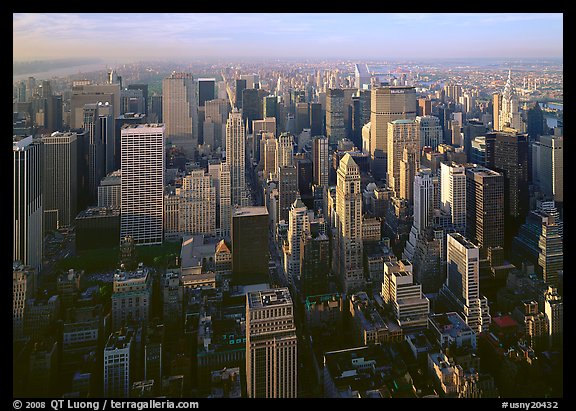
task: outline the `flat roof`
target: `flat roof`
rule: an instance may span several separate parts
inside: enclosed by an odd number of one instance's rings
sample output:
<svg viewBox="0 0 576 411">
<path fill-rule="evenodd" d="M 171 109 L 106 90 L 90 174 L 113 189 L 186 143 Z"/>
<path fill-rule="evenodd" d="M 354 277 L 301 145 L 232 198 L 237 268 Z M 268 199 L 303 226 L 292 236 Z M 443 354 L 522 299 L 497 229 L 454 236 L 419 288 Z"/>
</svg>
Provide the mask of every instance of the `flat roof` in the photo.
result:
<svg viewBox="0 0 576 411">
<path fill-rule="evenodd" d="M 233 210 L 233 215 L 234 217 L 239 216 L 253 216 L 268 215 L 268 211 L 266 207 L 267 206 L 246 206 L 244 207 L 238 207 Z"/>
<path fill-rule="evenodd" d="M 278 305 L 292 305 L 292 299 L 289 291 L 287 287 L 282 288 L 268 289 L 260 291 L 249 292 L 247 295 L 247 299 L 248 305 L 250 309 L 259 309 L 271 306 Z"/>
</svg>

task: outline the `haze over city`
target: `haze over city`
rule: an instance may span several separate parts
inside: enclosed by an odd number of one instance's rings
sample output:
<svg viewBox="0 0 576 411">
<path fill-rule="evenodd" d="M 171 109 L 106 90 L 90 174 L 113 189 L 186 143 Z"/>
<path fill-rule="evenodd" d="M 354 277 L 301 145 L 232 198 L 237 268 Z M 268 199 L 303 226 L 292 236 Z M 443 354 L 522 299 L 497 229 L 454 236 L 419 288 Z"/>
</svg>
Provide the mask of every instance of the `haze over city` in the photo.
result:
<svg viewBox="0 0 576 411">
<path fill-rule="evenodd" d="M 191 13 L 13 13 L 13 61 L 96 57 L 121 63 L 126 61 L 189 58 L 232 57 L 405 58 L 465 58 L 470 57 L 545 58 L 562 56 L 563 13 Z"/>
</svg>

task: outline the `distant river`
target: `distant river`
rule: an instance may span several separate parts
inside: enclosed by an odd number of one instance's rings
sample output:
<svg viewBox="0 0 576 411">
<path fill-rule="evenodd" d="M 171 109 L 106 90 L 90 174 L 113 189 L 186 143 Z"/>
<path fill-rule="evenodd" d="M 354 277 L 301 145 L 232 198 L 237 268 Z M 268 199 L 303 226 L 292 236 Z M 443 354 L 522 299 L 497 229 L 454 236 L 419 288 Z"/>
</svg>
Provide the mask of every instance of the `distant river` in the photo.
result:
<svg viewBox="0 0 576 411">
<path fill-rule="evenodd" d="M 81 73 L 85 73 L 102 70 L 106 70 L 106 64 L 101 62 L 97 63 L 90 64 L 73 66 L 61 68 L 57 68 L 52 70 L 42 72 L 23 74 L 17 75 L 13 75 L 13 82 L 27 79 L 29 77 L 33 77 L 37 80 L 46 80 L 55 77 L 61 77 L 74 74 Z"/>
</svg>

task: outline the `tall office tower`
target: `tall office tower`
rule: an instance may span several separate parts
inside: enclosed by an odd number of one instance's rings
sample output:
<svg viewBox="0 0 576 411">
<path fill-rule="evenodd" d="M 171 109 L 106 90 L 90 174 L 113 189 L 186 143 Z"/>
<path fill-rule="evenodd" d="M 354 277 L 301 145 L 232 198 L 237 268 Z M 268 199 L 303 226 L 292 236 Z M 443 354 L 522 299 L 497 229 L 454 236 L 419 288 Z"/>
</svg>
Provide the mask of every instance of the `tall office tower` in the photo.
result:
<svg viewBox="0 0 576 411">
<path fill-rule="evenodd" d="M 268 212 L 265 206 L 252 206 L 248 207 L 235 207 L 233 211 L 231 236 L 232 240 L 232 282 L 235 284 L 249 284 L 264 283 L 268 282 L 269 274 L 269 247 Z"/>
<path fill-rule="evenodd" d="M 553 287 L 549 287 L 545 295 L 544 312 L 548 321 L 548 329 L 549 343 L 551 348 L 560 348 L 563 340 L 563 304 L 562 297 L 557 293 L 557 289 Z"/>
<path fill-rule="evenodd" d="M 360 170 L 350 154 L 346 153 L 340 162 L 337 174 L 336 201 L 337 252 L 338 258 L 338 271 L 343 292 L 347 293 L 362 287 L 364 283 L 363 272 L 362 213 L 362 194 L 360 186 Z"/>
<path fill-rule="evenodd" d="M 371 112 L 371 91 L 367 89 L 363 89 L 358 91 L 356 95 L 360 98 L 360 111 L 361 127 L 370 122 Z"/>
<path fill-rule="evenodd" d="M 385 87 L 376 87 L 372 89 L 371 98 L 371 116 L 370 120 L 371 124 L 370 149 L 372 165 L 372 173 L 375 178 L 382 179 L 386 178 L 387 166 L 388 140 L 388 123 L 394 120 L 403 119 L 415 120 L 416 114 L 416 93 L 414 87 L 406 86 L 387 86 Z"/>
<path fill-rule="evenodd" d="M 294 318 L 293 303 L 288 288 L 276 288 L 250 292 L 246 295 L 246 385 L 248 398 L 297 398 L 298 378 L 297 338 Z"/>
<path fill-rule="evenodd" d="M 485 166 L 486 164 L 486 153 L 485 140 L 485 136 L 478 136 L 473 139 L 471 143 L 470 158 L 471 163 L 480 165 Z"/>
<path fill-rule="evenodd" d="M 244 124 L 247 124 L 248 134 L 252 134 L 252 122 L 255 120 L 260 119 L 260 101 L 257 89 L 251 88 L 247 88 L 242 91 L 242 117 Z"/>
<path fill-rule="evenodd" d="M 269 134 L 276 135 L 276 117 L 268 117 L 261 120 L 254 120 L 252 129 L 253 133 L 253 145 L 252 150 L 253 156 L 253 160 L 260 163 L 262 157 L 261 150 L 263 134 Z"/>
<path fill-rule="evenodd" d="M 359 91 L 370 85 L 370 81 L 371 77 L 370 73 L 366 64 L 355 64 L 355 86 Z"/>
<path fill-rule="evenodd" d="M 198 103 L 199 107 L 204 107 L 206 102 L 212 100 L 216 99 L 215 90 L 215 85 L 216 81 L 215 78 L 198 78 Z"/>
<path fill-rule="evenodd" d="M 150 98 L 150 106 L 149 117 L 152 122 L 163 123 L 163 112 L 162 114 L 163 100 L 162 95 L 151 95 Z"/>
<path fill-rule="evenodd" d="M 319 103 L 310 103 L 309 107 L 310 115 L 309 123 L 310 125 L 311 133 L 313 137 L 323 135 L 323 122 L 322 105 Z"/>
<path fill-rule="evenodd" d="M 72 87 L 72 94 L 70 98 L 70 128 L 75 129 L 82 128 L 84 115 L 83 111 L 85 104 L 94 104 L 100 102 L 108 102 L 113 108 L 113 119 L 117 118 L 120 114 L 120 110 L 121 106 L 120 101 L 121 88 L 119 84 L 102 84 L 98 85 L 90 84 L 74 84 Z"/>
<path fill-rule="evenodd" d="M 46 129 L 48 133 L 50 133 L 63 130 L 63 95 L 53 95 L 47 98 L 46 123 Z"/>
<path fill-rule="evenodd" d="M 418 98 L 418 116 L 428 116 L 432 114 L 432 109 L 431 105 L 432 101 L 428 98 L 424 97 L 420 98 Z"/>
<path fill-rule="evenodd" d="M 192 74 L 188 73 L 180 73 L 174 72 L 162 81 L 162 114 L 165 126 L 165 136 L 167 144 L 173 144 L 183 149 L 186 157 L 192 159 L 197 148 L 198 142 L 198 118 L 196 98 L 196 85 Z"/>
<path fill-rule="evenodd" d="M 305 102 L 298 102 L 295 109 L 296 129 L 297 134 L 301 133 L 303 129 L 307 129 L 310 128 L 310 110 L 309 103 Z"/>
<path fill-rule="evenodd" d="M 403 157 L 403 152 L 406 147 L 409 154 L 416 154 L 416 168 L 419 164 L 420 150 L 420 128 L 418 123 L 414 120 L 394 120 L 388 123 L 388 130 L 387 167 L 388 185 L 395 193 L 396 197 L 400 197 L 400 163 Z"/>
<path fill-rule="evenodd" d="M 295 165 L 288 165 L 286 166 L 281 166 L 277 167 L 278 181 L 279 205 L 279 221 L 281 220 L 288 221 L 289 213 L 291 206 L 299 195 L 298 188 L 298 180 L 297 169 Z"/>
<path fill-rule="evenodd" d="M 153 283 L 152 272 L 140 263 L 135 271 L 123 271 L 119 269 L 114 273 L 113 292 L 111 297 L 112 325 L 114 330 L 118 330 L 133 323 L 133 322 L 146 325 L 150 319 L 152 292 Z M 130 269 L 130 264 L 126 264 Z"/>
<path fill-rule="evenodd" d="M 436 150 L 439 144 L 443 144 L 443 131 L 441 126 L 438 117 L 430 115 L 420 116 L 416 117 L 416 121 L 419 125 L 420 129 L 420 147 L 430 146 L 432 150 Z"/>
<path fill-rule="evenodd" d="M 362 126 L 363 128 L 361 105 L 360 96 L 352 96 L 352 99 L 350 107 L 351 113 L 351 131 L 350 135 L 351 139 L 356 147 L 362 147 Z"/>
<path fill-rule="evenodd" d="M 294 163 L 293 156 L 294 158 L 294 142 L 293 135 L 284 131 L 276 140 L 276 167 L 279 168 L 279 167 L 292 166 Z"/>
<path fill-rule="evenodd" d="M 128 90 L 140 90 L 142 91 L 143 103 L 143 109 L 142 113 L 144 113 L 147 117 L 148 115 L 149 102 L 148 97 L 148 84 L 129 84 L 127 87 Z M 161 122 L 161 119 L 157 121 Z"/>
<path fill-rule="evenodd" d="M 230 106 L 226 99 L 217 99 L 215 100 L 210 100 L 205 102 L 205 120 L 210 118 L 214 124 L 214 138 L 216 147 L 220 146 L 224 150 L 226 147 L 226 143 L 225 132 L 226 124 L 230 111 Z"/>
<path fill-rule="evenodd" d="M 44 145 L 44 222 L 45 230 L 54 230 L 63 226 L 68 226 L 72 224 L 77 214 L 77 156 L 76 133 L 71 132 L 65 133 L 55 132 L 50 135 L 46 135 L 41 138 Z"/>
<path fill-rule="evenodd" d="M 43 190 L 42 185 L 43 173 L 43 146 L 40 139 L 35 139 L 30 136 L 20 139 L 13 139 L 13 194 L 13 260 L 17 260 L 28 266 L 40 271 L 42 266 L 43 250 Z"/>
<path fill-rule="evenodd" d="M 400 168 L 399 172 L 400 176 L 399 183 L 400 187 L 399 194 L 399 199 L 407 200 L 409 204 L 413 204 L 414 193 L 413 188 L 414 180 L 416 171 L 419 167 L 419 152 L 410 151 L 406 145 L 403 150 L 402 159 L 400 162 Z"/>
<path fill-rule="evenodd" d="M 505 126 L 512 128 L 519 132 L 525 132 L 525 126 L 519 112 L 519 103 L 517 93 L 511 78 L 511 70 L 509 70 L 508 79 L 502 94 L 501 107 L 499 121 L 500 130 L 503 130 Z"/>
<path fill-rule="evenodd" d="M 345 131 L 344 114 L 344 91 L 341 89 L 328 89 L 326 95 L 326 134 L 329 140 L 330 144 L 337 144 L 338 142 L 346 137 Z"/>
<path fill-rule="evenodd" d="M 242 100 L 243 90 L 247 89 L 247 83 L 246 79 L 236 79 L 235 82 L 235 107 L 239 110 L 243 108 L 243 104 Z"/>
<path fill-rule="evenodd" d="M 428 321 L 428 315 L 430 311 L 430 303 L 427 297 L 422 294 L 422 285 L 414 282 L 412 263 L 406 260 L 384 262 L 384 279 L 382 283 L 381 295 L 385 303 L 391 307 L 395 317 L 403 332 L 426 328 Z"/>
<path fill-rule="evenodd" d="M 226 163 L 221 163 L 219 167 L 219 225 L 220 235 L 224 237 L 229 237 L 231 232 L 232 216 L 231 187 L 230 165 Z"/>
<path fill-rule="evenodd" d="M 82 128 L 88 132 L 87 147 L 88 163 L 83 166 L 87 167 L 88 180 L 87 178 L 89 200 L 90 204 L 95 204 L 97 199 L 97 187 L 101 180 L 106 175 L 105 164 L 106 166 L 105 151 L 106 148 L 105 143 L 102 139 L 103 134 L 101 128 L 101 123 L 99 120 L 99 104 L 86 104 L 84 107 L 84 116 Z"/>
<path fill-rule="evenodd" d="M 440 210 L 450 216 L 449 220 L 456 231 L 460 233 L 465 233 L 466 221 L 466 176 L 464 167 L 453 163 L 448 163 L 442 162 L 440 173 Z"/>
<path fill-rule="evenodd" d="M 494 93 L 492 96 L 493 123 L 493 127 L 492 127 L 494 131 L 500 131 L 501 129 L 500 119 L 502 107 L 502 94 L 498 93 Z"/>
<path fill-rule="evenodd" d="M 231 201 L 232 205 L 247 205 L 245 173 L 245 167 L 246 163 L 245 158 L 246 143 L 245 128 L 242 119 L 242 113 L 235 109 L 229 114 L 226 126 L 226 162 L 230 168 L 230 173 Z"/>
<path fill-rule="evenodd" d="M 265 96 L 263 99 L 263 116 L 264 118 L 269 117 L 277 117 L 277 97 L 273 95 L 268 95 L 270 96 Z"/>
<path fill-rule="evenodd" d="M 480 256 L 485 258 L 489 247 L 503 247 L 504 243 L 504 177 L 499 173 L 482 166 L 465 167 L 466 181 L 466 237 L 475 243 L 480 249 Z"/>
<path fill-rule="evenodd" d="M 528 110 L 527 115 L 527 132 L 531 141 L 535 141 L 540 136 L 547 134 L 547 126 L 546 121 L 539 103 L 535 102 L 533 106 Z"/>
<path fill-rule="evenodd" d="M 472 142 L 475 138 L 480 136 L 484 136 L 488 130 L 484 124 L 480 120 L 471 119 L 470 120 L 466 120 L 462 128 L 463 132 L 463 148 L 466 153 L 467 159 L 470 163 L 472 156 Z"/>
<path fill-rule="evenodd" d="M 363 153 L 366 154 L 370 154 L 370 147 L 371 123 L 369 122 L 363 126 L 362 129 L 362 144 L 361 148 Z"/>
<path fill-rule="evenodd" d="M 130 389 L 134 380 L 133 371 L 134 366 L 130 363 L 135 360 L 134 356 L 135 352 L 134 343 L 134 331 L 130 329 L 115 332 L 110 335 L 104 349 L 104 374 L 103 383 L 104 397 L 115 398 L 128 398 Z"/>
<path fill-rule="evenodd" d="M 121 217 L 120 238 L 131 236 L 136 244 L 162 244 L 163 231 L 164 158 L 165 160 L 164 141 L 165 126 L 161 124 L 147 124 L 145 125 L 128 125 L 121 130 L 121 167 L 122 171 L 121 182 Z"/>
<path fill-rule="evenodd" d="M 543 216 L 541 228 L 541 233 L 538 240 L 538 247 L 540 251 L 538 257 L 538 264 L 542 269 L 543 280 L 548 284 L 557 287 L 560 281 L 559 276 L 560 272 L 563 271 L 563 243 L 560 231 L 560 227 L 555 217 L 547 213 L 547 216 Z"/>
<path fill-rule="evenodd" d="M 113 117 L 113 107 L 108 103 L 98 102 L 98 116 L 99 128 L 101 135 L 101 140 L 104 147 L 104 176 L 117 169 L 115 165 L 115 153 L 116 149 L 115 140 L 115 120 Z"/>
<path fill-rule="evenodd" d="M 480 295 L 479 272 L 479 248 L 472 243 L 459 233 L 449 233 L 447 236 L 447 276 L 446 281 L 440 292 L 445 298 L 461 315 L 469 326 L 477 333 L 487 331 L 491 322 L 488 305 L 486 297 Z"/>
<path fill-rule="evenodd" d="M 272 176 L 276 176 L 277 171 L 276 164 L 276 154 L 277 140 L 272 133 L 262 133 L 261 143 L 260 156 L 263 170 L 263 178 L 265 181 Z"/>
<path fill-rule="evenodd" d="M 313 164 L 311 160 L 307 158 L 299 159 L 296 164 L 297 168 L 298 188 L 301 198 L 306 201 L 312 198 L 313 172 Z"/>
<path fill-rule="evenodd" d="M 515 235 L 519 225 L 523 223 L 529 208 L 528 177 L 528 138 L 527 134 L 497 132 L 495 133 L 487 133 L 485 137 L 486 157 L 486 167 L 504 174 L 504 190 L 505 232 L 505 247 L 510 244 L 511 239 Z"/>
<path fill-rule="evenodd" d="M 259 87 L 259 82 L 260 82 L 258 74 L 254 73 L 250 74 L 241 74 L 239 78 L 246 81 L 246 88 L 249 89 L 258 89 Z"/>
<path fill-rule="evenodd" d="M 320 136 L 314 139 L 312 147 L 313 157 L 313 168 L 314 184 L 321 186 L 328 186 L 329 162 L 328 151 L 328 138 Z"/>
<path fill-rule="evenodd" d="M 285 268 L 285 272 L 290 283 L 293 283 L 294 279 L 300 277 L 300 241 L 305 232 L 309 230 L 309 221 L 307 208 L 300 198 L 297 198 L 291 206 L 289 213 L 288 224 L 288 231 L 287 235 L 288 245 L 284 247 Z"/>
<path fill-rule="evenodd" d="M 36 292 L 37 274 L 36 269 L 24 265 L 19 261 L 14 261 L 13 264 L 13 341 L 19 341 L 24 339 L 24 319 L 26 307 L 26 301 L 31 298 L 33 298 Z"/>
<path fill-rule="evenodd" d="M 121 94 L 120 103 L 121 104 L 120 111 L 121 114 L 130 113 L 145 113 L 145 102 L 142 89 L 130 89 L 126 88 L 121 90 Z"/>
<path fill-rule="evenodd" d="M 552 199 L 557 202 L 563 202 L 563 136 L 559 136 L 541 135 L 538 143 L 533 143 L 538 145 L 540 150 L 539 160 L 535 168 L 540 180 L 540 188 L 542 192 L 547 198 Z"/>
<path fill-rule="evenodd" d="M 215 234 L 216 228 L 216 189 L 213 183 L 210 175 L 205 173 L 203 169 L 191 171 L 189 175 L 184 176 L 182 180 L 182 187 L 176 190 L 180 198 L 179 211 L 179 231 L 183 234 L 191 235 L 196 234 L 202 234 L 211 235 Z"/>
<path fill-rule="evenodd" d="M 402 258 L 413 262 L 418 242 L 423 236 L 425 231 L 433 223 L 434 195 L 433 176 L 432 171 L 428 168 L 424 168 L 417 171 L 414 178 L 413 188 L 414 202 L 414 218 L 409 237 L 402 255 Z M 418 268 L 418 263 L 414 262 L 414 265 Z M 417 280 L 420 280 L 417 275 Z"/>
</svg>

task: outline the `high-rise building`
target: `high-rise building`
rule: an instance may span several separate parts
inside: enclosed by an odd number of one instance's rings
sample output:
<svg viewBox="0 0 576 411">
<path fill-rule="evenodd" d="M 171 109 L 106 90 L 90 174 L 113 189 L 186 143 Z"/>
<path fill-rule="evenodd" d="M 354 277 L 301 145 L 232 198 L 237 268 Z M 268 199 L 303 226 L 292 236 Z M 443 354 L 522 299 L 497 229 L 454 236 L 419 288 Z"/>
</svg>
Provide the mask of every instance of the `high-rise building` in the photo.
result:
<svg viewBox="0 0 576 411">
<path fill-rule="evenodd" d="M 239 110 L 243 108 L 243 103 L 242 98 L 243 94 L 243 90 L 247 89 L 247 83 L 246 79 L 236 79 L 235 82 L 235 107 Z"/>
<path fill-rule="evenodd" d="M 140 90 L 142 91 L 143 103 L 143 109 L 142 113 L 144 113 L 147 117 L 148 115 L 149 102 L 148 99 L 148 84 L 129 84 L 127 87 L 128 90 Z M 161 119 L 157 121 L 161 122 Z"/>
<path fill-rule="evenodd" d="M 261 120 L 254 120 L 252 129 L 253 137 L 253 147 L 252 145 L 253 160 L 260 163 L 262 156 L 261 149 L 262 133 L 271 133 L 274 137 L 276 134 L 276 117 L 268 117 Z"/>
<path fill-rule="evenodd" d="M 355 86 L 358 90 L 362 90 L 366 87 L 370 86 L 371 75 L 366 64 L 355 64 Z"/>
<path fill-rule="evenodd" d="M 337 267 L 342 289 L 345 293 L 362 287 L 364 283 L 363 264 L 362 219 L 362 194 L 360 186 L 360 170 L 350 154 L 346 153 L 340 162 L 337 174 L 336 201 L 337 254 Z"/>
<path fill-rule="evenodd" d="M 501 108 L 499 114 L 499 130 L 503 130 L 506 126 L 514 129 L 518 132 L 525 132 L 525 126 L 523 121 L 519 112 L 519 102 L 515 87 L 511 78 L 511 70 L 509 70 L 508 77 L 502 96 L 501 103 Z"/>
<path fill-rule="evenodd" d="M 214 100 L 216 98 L 215 91 L 215 82 L 216 82 L 215 78 L 198 78 L 198 107 L 204 107 L 206 101 Z"/>
<path fill-rule="evenodd" d="M 416 117 L 416 121 L 420 127 L 420 147 L 430 146 L 432 150 L 436 150 L 439 144 L 443 144 L 443 131 L 441 126 L 438 117 L 430 115 L 420 116 Z"/>
<path fill-rule="evenodd" d="M 286 273 L 288 281 L 292 283 L 294 279 L 300 277 L 300 241 L 305 232 L 309 230 L 309 221 L 307 208 L 300 198 L 297 198 L 292 205 L 289 212 L 287 240 L 287 244 L 284 248 L 285 274 Z"/>
<path fill-rule="evenodd" d="M 180 73 L 174 72 L 163 80 L 162 85 L 162 115 L 165 126 L 165 134 L 166 142 L 180 147 L 184 151 L 186 158 L 193 158 L 198 144 L 198 109 L 196 99 L 196 85 L 192 74 L 188 73 Z"/>
<path fill-rule="evenodd" d="M 329 161 L 328 152 L 328 138 L 322 136 L 316 137 L 313 141 L 312 152 L 313 150 L 313 166 L 314 184 L 321 186 L 328 186 Z"/>
<path fill-rule="evenodd" d="M 372 173 L 375 178 L 382 179 L 386 178 L 387 166 L 388 140 L 388 123 L 393 120 L 404 119 L 414 120 L 416 116 L 416 95 L 415 88 L 410 86 L 386 86 L 372 88 L 371 99 L 371 114 L 370 121 L 371 125 L 370 146 L 370 150 L 372 165 Z"/>
<path fill-rule="evenodd" d="M 118 269 L 114 275 L 113 286 L 113 292 L 111 297 L 112 325 L 114 330 L 118 330 L 125 326 L 137 323 L 140 325 L 146 325 L 150 318 L 152 291 L 152 284 L 153 280 L 151 271 L 140 262 L 135 272 L 127 269 Z"/>
<path fill-rule="evenodd" d="M 33 298 L 36 292 L 37 274 L 36 269 L 24 265 L 18 261 L 14 261 L 13 264 L 13 341 L 18 341 L 24 339 L 24 319 L 26 307 L 26 301 L 31 298 Z"/>
<path fill-rule="evenodd" d="M 82 127 L 87 133 L 86 147 L 88 156 L 88 163 L 83 166 L 87 168 L 88 195 L 90 204 L 95 204 L 97 200 L 97 189 L 101 179 L 105 177 L 106 173 L 106 146 L 103 137 L 103 133 L 101 128 L 102 124 L 99 120 L 99 110 L 101 106 L 96 103 L 92 104 L 85 104 L 83 112 L 84 116 L 83 119 Z"/>
<path fill-rule="evenodd" d="M 317 295 L 326 294 L 329 290 L 330 258 L 330 242 L 328 236 L 322 233 L 317 233 L 312 231 L 302 233 L 300 240 L 300 282 L 302 295 L 307 297 Z"/>
<path fill-rule="evenodd" d="M 384 302 L 390 306 L 398 323 L 404 332 L 427 328 L 428 320 L 428 315 L 430 311 L 430 304 L 428 298 L 422 294 L 422 285 L 414 282 L 412 264 L 406 260 L 384 262 L 384 279 L 381 294 Z"/>
<path fill-rule="evenodd" d="M 198 170 L 193 170 L 187 175 L 182 178 L 182 187 L 175 189 L 180 200 L 179 209 L 179 232 L 186 235 L 203 234 L 211 235 L 216 233 L 216 188 L 212 180 L 211 176 L 202 169 Z"/>
<path fill-rule="evenodd" d="M 248 292 L 246 299 L 246 384 L 248 398 L 297 398 L 298 376 L 297 339 L 292 300 L 288 288 L 279 288 L 260 291 Z"/>
<path fill-rule="evenodd" d="M 529 209 L 528 176 L 528 135 L 511 132 L 486 133 L 485 139 L 486 167 L 504 174 L 504 197 L 505 227 L 505 245 L 510 244 L 511 239 L 516 233 L 519 225 L 523 223 Z"/>
<path fill-rule="evenodd" d="M 125 88 L 121 90 L 121 97 L 120 101 L 121 107 L 120 112 L 121 114 L 130 113 L 145 113 L 145 102 L 143 93 L 143 89 L 131 89 Z"/>
<path fill-rule="evenodd" d="M 309 121 L 312 137 L 316 136 L 323 135 L 323 120 L 322 105 L 319 103 L 310 103 L 309 108 L 310 113 L 310 117 Z"/>
<path fill-rule="evenodd" d="M 545 296 L 544 312 L 548 321 L 548 329 L 549 343 L 551 348 L 560 348 L 563 340 L 563 304 L 562 297 L 557 293 L 557 289 L 553 287 L 549 287 Z"/>
<path fill-rule="evenodd" d="M 288 221 L 289 212 L 291 206 L 299 195 L 298 186 L 298 177 L 296 165 L 287 165 L 285 166 L 279 166 L 277 170 L 278 180 L 279 206 L 279 221 L 281 220 Z"/>
<path fill-rule="evenodd" d="M 163 104 L 162 99 L 163 101 L 162 95 L 151 95 L 150 98 L 149 119 L 150 117 L 151 122 L 155 122 L 162 123 L 163 121 L 162 108 Z"/>
<path fill-rule="evenodd" d="M 277 172 L 276 163 L 276 149 L 278 144 L 277 140 L 272 133 L 263 133 L 261 140 L 260 157 L 260 161 L 262 165 L 263 173 L 263 179 L 266 180 L 271 176 L 275 176 Z"/>
<path fill-rule="evenodd" d="M 249 207 L 235 207 L 233 211 L 232 222 L 232 281 L 236 284 L 247 284 L 264 283 L 268 282 L 269 272 L 269 245 L 268 212 L 265 206 L 251 206 Z"/>
<path fill-rule="evenodd" d="M 205 125 L 209 118 L 214 125 L 214 147 L 220 147 L 225 150 L 226 148 L 226 124 L 230 111 L 230 106 L 227 100 L 223 99 L 207 100 L 204 107 Z"/>
<path fill-rule="evenodd" d="M 310 110 L 309 103 L 305 102 L 296 103 L 295 113 L 296 127 L 296 132 L 297 134 L 301 133 L 303 129 L 307 128 L 306 129 L 310 128 Z"/>
<path fill-rule="evenodd" d="M 344 103 L 344 90 L 340 89 L 328 89 L 326 95 L 326 134 L 329 140 L 330 144 L 337 144 L 338 142 L 346 137 L 344 117 L 344 112 L 345 108 Z"/>
<path fill-rule="evenodd" d="M 531 141 L 536 141 L 538 137 L 547 134 L 547 129 L 546 120 L 544 117 L 543 112 L 538 102 L 535 102 L 533 106 L 527 112 L 527 132 Z"/>
<path fill-rule="evenodd" d="M 35 139 L 31 136 L 25 138 L 13 140 L 13 217 L 13 260 L 17 260 L 39 271 L 42 267 L 43 249 L 43 191 L 42 187 L 43 181 L 43 146 L 40 139 Z"/>
<path fill-rule="evenodd" d="M 465 233 L 466 221 L 466 176 L 464 167 L 452 162 L 450 163 L 442 162 L 440 173 L 440 209 L 446 214 L 450 216 L 449 220 L 455 230 L 461 233 Z"/>
<path fill-rule="evenodd" d="M 539 179 L 539 185 L 542 192 L 548 199 L 552 199 L 557 202 L 563 202 L 563 136 L 541 135 L 539 141 L 534 143 L 539 149 L 539 157 L 536 168 L 533 161 L 533 170 L 537 175 Z"/>
<path fill-rule="evenodd" d="M 294 165 L 294 138 L 292 134 L 287 132 L 283 132 L 276 140 L 276 153 L 275 151 L 276 160 L 275 160 L 277 168 L 285 166 L 290 166 Z"/>
<path fill-rule="evenodd" d="M 226 162 L 230 168 L 230 173 L 231 201 L 232 205 L 238 205 L 242 206 L 247 205 L 246 181 L 245 179 L 246 169 L 245 171 L 246 162 L 245 158 L 246 152 L 246 139 L 245 128 L 242 119 L 242 113 L 237 110 L 233 110 L 229 115 L 226 125 Z"/>
<path fill-rule="evenodd" d="M 47 98 L 46 123 L 46 129 L 48 133 L 50 133 L 63 130 L 63 95 L 52 95 Z"/>
<path fill-rule="evenodd" d="M 268 95 L 270 96 L 265 96 L 263 99 L 263 116 L 264 118 L 269 117 L 277 117 L 277 97 L 272 95 Z"/>
<path fill-rule="evenodd" d="M 491 322 L 487 298 L 480 295 L 479 272 L 479 263 L 480 257 L 479 248 L 472 243 L 459 233 L 448 233 L 447 238 L 447 276 L 446 281 L 440 292 L 444 297 L 464 319 L 469 326 L 477 333 L 487 331 Z"/>
<path fill-rule="evenodd" d="M 242 91 L 242 118 L 244 123 L 247 127 L 247 133 L 252 135 L 252 128 L 254 120 L 261 119 L 260 112 L 260 100 L 258 90 L 253 88 L 247 88 Z"/>
<path fill-rule="evenodd" d="M 108 102 L 113 108 L 113 119 L 117 118 L 120 114 L 121 105 L 120 102 L 121 88 L 119 84 L 73 84 L 72 89 L 72 94 L 70 100 L 70 129 L 78 129 L 83 127 L 83 120 L 84 116 L 83 112 L 85 104 L 95 104 L 99 102 L 105 103 Z"/>
<path fill-rule="evenodd" d="M 504 177 L 499 173 L 482 166 L 465 167 L 466 181 L 466 237 L 475 243 L 480 249 L 480 255 L 485 258 L 489 247 L 503 247 L 504 243 Z"/>
<path fill-rule="evenodd" d="M 133 372 L 134 350 L 134 334 L 133 330 L 129 329 L 115 332 L 110 335 L 104 349 L 104 365 L 103 392 L 105 397 L 114 398 L 128 398 L 130 389 L 134 380 Z"/>
<path fill-rule="evenodd" d="M 407 119 L 405 120 L 394 120 L 388 123 L 388 130 L 387 134 L 388 138 L 387 159 L 387 181 L 388 185 L 395 193 L 397 197 L 400 197 L 400 164 L 403 158 L 404 149 L 406 149 L 409 155 L 415 156 L 415 167 L 419 167 L 420 149 L 420 128 L 418 123 L 414 120 Z"/>
<path fill-rule="evenodd" d="M 122 171 L 121 182 L 121 223 L 120 234 L 121 238 L 131 236 L 136 244 L 161 244 L 163 239 L 163 209 L 164 187 L 164 136 L 165 128 L 163 124 L 147 124 L 127 126 L 121 130 L 121 167 Z"/>
<path fill-rule="evenodd" d="M 232 206 L 233 206 L 231 198 L 231 180 L 230 165 L 227 163 L 221 163 L 219 167 L 219 227 L 220 235 L 226 237 L 230 237 L 232 222 Z"/>
<path fill-rule="evenodd" d="M 121 208 L 121 170 L 116 170 L 108 175 L 102 179 L 98 188 L 98 207 L 110 207 Z"/>
<path fill-rule="evenodd" d="M 46 135 L 41 138 L 44 145 L 44 193 L 43 197 L 44 203 L 44 224 L 45 230 L 53 230 L 63 226 L 71 225 L 77 213 L 77 156 L 76 133 L 71 132 L 65 133 L 55 132 L 50 135 Z"/>
</svg>

